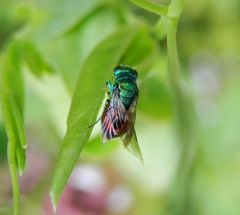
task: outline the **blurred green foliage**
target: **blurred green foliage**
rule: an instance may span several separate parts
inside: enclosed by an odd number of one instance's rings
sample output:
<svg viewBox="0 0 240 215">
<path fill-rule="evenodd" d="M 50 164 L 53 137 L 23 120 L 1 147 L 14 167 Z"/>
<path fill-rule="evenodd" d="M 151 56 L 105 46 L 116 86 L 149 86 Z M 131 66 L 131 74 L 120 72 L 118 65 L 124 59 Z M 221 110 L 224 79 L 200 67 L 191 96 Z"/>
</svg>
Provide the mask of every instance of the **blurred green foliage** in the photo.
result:
<svg viewBox="0 0 240 215">
<path fill-rule="evenodd" d="M 4 116 L 0 115 L 0 172 L 3 173 L 0 189 L 0 214 L 12 214 L 9 194 L 11 190 L 7 177 L 6 158 L 11 159 L 12 164 L 23 170 L 23 156 L 18 150 L 24 150 L 24 140 L 23 121 L 26 125 L 28 140 L 26 176 L 30 172 L 29 167 L 37 164 L 29 163 L 33 147 L 42 150 L 50 164 L 46 167 L 46 173 L 38 177 L 42 179 L 21 198 L 20 214 L 42 214 L 42 200 L 49 191 L 50 181 L 58 159 L 61 141 L 66 131 L 66 123 L 72 97 L 74 105 L 71 109 L 70 126 L 77 117 L 78 125 L 71 130 L 75 143 L 75 148 L 68 149 L 76 152 L 86 144 L 80 162 L 98 163 L 103 169 L 112 166 L 133 190 L 135 201 L 130 211 L 123 214 L 147 215 L 164 214 L 238 215 L 240 212 L 238 204 L 240 189 L 239 183 L 240 175 L 238 168 L 240 161 L 239 111 L 240 47 L 239 36 L 240 0 L 187 1 L 178 28 L 177 40 L 182 72 L 180 77 L 182 86 L 196 112 L 196 124 L 187 125 L 184 121 L 177 128 L 191 143 L 185 148 L 177 136 L 175 117 L 176 112 L 167 70 L 166 22 L 163 18 L 159 21 L 157 15 L 146 11 L 126 0 L 119 1 L 109 0 L 47 0 L 41 1 L 25 0 L 19 1 L 15 0 L 7 1 L 1 0 L 0 5 L 0 16 L 1 102 Z M 104 80 L 111 79 L 112 68 L 120 63 L 125 63 L 137 69 L 139 73 L 139 96 L 136 129 L 145 162 L 143 167 L 114 140 L 102 146 L 98 127 L 94 130 L 90 140 L 87 144 L 91 131 L 86 129 L 86 125 L 94 121 L 105 93 Z M 14 138 L 16 145 L 8 143 L 8 147 L 13 147 L 7 155 L 6 131 Z M 12 168 L 16 189 L 18 177 L 16 169 Z M 78 135 L 87 135 L 83 146 Z M 185 127 L 195 128 L 188 133 L 181 132 Z M 68 161 L 73 169 L 74 162 L 70 154 Z M 171 1 L 152 1 L 166 5 Z M 186 103 L 186 112 L 190 114 L 192 110 Z M 189 163 L 181 164 L 184 155 Z M 115 36 L 119 32 L 125 35 Z M 78 161 L 78 152 L 74 157 Z M 15 192 L 15 202 L 18 196 Z"/>
<path fill-rule="evenodd" d="M 2 123 L 0 125 L 0 139 L 1 137 L 0 141 L 1 143 L 0 148 L 1 146 L 0 150 L 0 154 L 1 152 L 0 157 L 1 163 L 6 161 L 7 159 L 7 137 L 5 129 Z"/>
</svg>

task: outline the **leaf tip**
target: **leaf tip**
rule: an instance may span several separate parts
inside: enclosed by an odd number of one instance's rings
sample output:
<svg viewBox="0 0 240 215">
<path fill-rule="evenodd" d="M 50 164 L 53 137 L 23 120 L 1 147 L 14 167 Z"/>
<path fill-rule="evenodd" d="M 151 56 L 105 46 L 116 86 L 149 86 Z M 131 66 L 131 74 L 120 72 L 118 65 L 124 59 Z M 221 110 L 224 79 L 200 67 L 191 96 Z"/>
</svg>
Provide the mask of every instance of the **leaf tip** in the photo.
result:
<svg viewBox="0 0 240 215">
<path fill-rule="evenodd" d="M 21 177 L 23 174 L 23 170 L 19 170 L 19 176 Z"/>
<path fill-rule="evenodd" d="M 139 148 L 136 152 L 136 150 L 129 147 L 126 147 L 127 150 L 133 155 L 140 160 L 141 164 L 144 165 L 144 159 L 140 150 Z"/>
<path fill-rule="evenodd" d="M 140 161 L 143 166 L 144 166 L 144 160 L 142 156 L 142 154 L 139 158 Z"/>
<path fill-rule="evenodd" d="M 144 166 L 144 161 L 143 157 L 141 153 L 131 153 L 134 155 L 138 158 L 142 165 Z"/>
<path fill-rule="evenodd" d="M 51 191 L 50 194 L 51 201 L 53 208 L 54 215 L 56 212 L 57 207 L 58 203 L 58 200 L 56 199 L 53 191 Z"/>
<path fill-rule="evenodd" d="M 27 149 L 27 144 L 23 145 L 22 146 L 23 149 Z"/>
</svg>

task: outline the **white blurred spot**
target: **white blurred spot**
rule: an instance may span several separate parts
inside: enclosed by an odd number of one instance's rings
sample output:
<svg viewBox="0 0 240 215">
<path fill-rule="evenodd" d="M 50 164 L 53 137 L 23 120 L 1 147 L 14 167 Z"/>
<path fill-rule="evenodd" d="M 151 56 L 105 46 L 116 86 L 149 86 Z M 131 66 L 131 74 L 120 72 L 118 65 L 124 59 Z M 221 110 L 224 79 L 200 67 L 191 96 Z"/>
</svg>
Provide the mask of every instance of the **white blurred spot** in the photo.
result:
<svg viewBox="0 0 240 215">
<path fill-rule="evenodd" d="M 95 193 L 102 190 L 106 189 L 107 185 L 107 181 L 101 168 L 98 167 L 94 165 L 86 164 L 84 165 L 78 166 L 78 167 L 74 169 L 73 173 L 70 180 L 70 184 L 74 189 L 87 192 Z"/>
<path fill-rule="evenodd" d="M 200 51 L 195 53 L 191 60 L 190 64 L 192 75 L 192 85 L 194 93 L 196 97 L 196 107 L 199 118 L 202 122 L 204 126 L 212 126 L 218 121 L 216 116 L 217 112 L 216 99 L 220 89 L 221 82 L 220 65 L 218 59 L 216 58 L 210 53 L 206 51 Z"/>
<path fill-rule="evenodd" d="M 110 192 L 107 199 L 107 206 L 108 210 L 112 213 L 123 213 L 127 211 L 131 206 L 133 202 L 133 197 L 131 192 L 127 187 L 123 186 L 115 186 Z"/>
<path fill-rule="evenodd" d="M 192 81 L 193 87 L 196 93 L 199 95 L 204 97 L 213 96 L 218 92 L 219 86 L 219 64 L 217 60 L 214 56 L 207 52 L 202 51 L 197 53 L 192 57 L 191 61 Z"/>
</svg>

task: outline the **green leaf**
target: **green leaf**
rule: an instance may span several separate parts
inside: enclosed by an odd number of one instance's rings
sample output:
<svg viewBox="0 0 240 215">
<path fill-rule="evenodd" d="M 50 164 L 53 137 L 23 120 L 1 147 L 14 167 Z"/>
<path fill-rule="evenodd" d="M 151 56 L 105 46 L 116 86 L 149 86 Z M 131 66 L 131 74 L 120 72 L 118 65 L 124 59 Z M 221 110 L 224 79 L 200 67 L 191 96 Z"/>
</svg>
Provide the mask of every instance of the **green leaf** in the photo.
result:
<svg viewBox="0 0 240 215">
<path fill-rule="evenodd" d="M 0 96 L 4 121 L 5 126 L 8 139 L 8 145 L 7 149 L 8 153 L 8 160 L 10 171 L 13 191 L 14 209 L 14 214 L 18 214 L 19 206 L 19 190 L 18 175 L 17 170 L 19 170 L 20 175 L 24 169 L 25 163 L 25 150 L 27 146 L 26 141 L 26 135 L 24 127 L 23 113 L 24 105 L 24 87 L 22 74 L 20 70 L 21 57 L 20 44 L 18 41 L 12 41 L 7 50 L 5 56 L 1 58 L 0 79 Z"/>
<path fill-rule="evenodd" d="M 164 5 L 162 5 L 158 3 L 151 2 L 150 0 L 129 0 L 138 6 L 142 8 L 158 15 L 166 15 L 168 7 Z"/>
<path fill-rule="evenodd" d="M 166 37 L 167 33 L 168 19 L 167 17 L 163 16 L 159 18 L 159 20 L 154 27 L 154 29 L 153 29 L 158 39 L 161 40 Z"/>
<path fill-rule="evenodd" d="M 17 169 L 16 156 L 16 147 L 17 149 L 15 130 L 14 128 L 12 115 L 10 110 L 11 110 L 10 104 L 8 101 L 6 96 L 2 95 L 1 94 L 2 113 L 3 111 L 4 120 L 7 134 L 8 138 L 8 145 L 7 149 L 8 155 L 8 162 L 10 171 L 12 186 L 13 194 L 14 214 L 18 214 L 20 197 L 19 186 Z"/>
<path fill-rule="evenodd" d="M 12 41 L 7 50 L 5 56 L 1 58 L 1 62 L 0 67 L 1 65 L 0 78 L 0 92 L 3 94 L 8 94 L 15 102 L 18 109 L 21 114 L 23 113 L 24 105 L 24 84 L 22 74 L 20 70 L 20 65 L 22 60 L 21 49 L 20 44 L 19 46 L 19 41 Z"/>
<path fill-rule="evenodd" d="M 21 144 L 21 147 L 26 150 L 27 146 L 26 136 L 23 117 L 24 105 L 24 86 L 23 77 L 22 73 L 20 69 L 22 59 L 21 50 L 21 43 L 18 41 L 13 41 L 10 45 L 7 52 L 6 57 L 2 58 L 1 65 L 2 63 L 1 71 L 0 96 L 3 97 L 3 102 L 9 103 L 9 111 L 12 118 L 11 125 L 15 130 L 16 141 Z M 4 118 L 4 113 L 3 116 Z"/>
<path fill-rule="evenodd" d="M 25 153 L 25 149 L 22 148 L 18 142 L 16 145 L 16 153 L 17 167 L 19 171 L 19 175 L 21 176 L 25 168 L 25 162 L 26 158 L 24 157 L 26 157 Z"/>
<path fill-rule="evenodd" d="M 7 104 L 7 109 L 4 110 L 4 113 L 8 113 L 6 114 L 10 116 L 5 119 L 11 123 L 11 130 L 14 132 L 10 135 L 14 136 L 15 143 L 16 145 L 15 154 L 17 162 L 17 167 L 19 171 L 19 173 L 21 176 L 23 172 L 25 167 L 25 150 L 27 147 L 26 135 L 23 121 L 15 103 L 14 102 L 10 96 L 10 98 L 6 97 L 3 101 L 3 103 Z"/>
<path fill-rule="evenodd" d="M 28 30 L 25 35 L 31 40 L 35 41 L 39 44 L 43 43 L 43 42 L 55 39 L 63 34 L 67 32 L 75 29 L 82 21 L 85 17 L 90 15 L 100 7 L 105 2 L 101 0 L 67 0 L 69 1 L 61 0 L 54 0 L 52 1 L 47 1 L 40 6 L 35 12 Z"/>
<path fill-rule="evenodd" d="M 149 29 L 145 26 L 141 26 L 133 41 L 129 47 L 127 51 L 127 55 L 122 59 L 123 64 L 129 65 L 133 67 L 135 69 L 141 74 L 143 71 L 147 70 L 151 67 L 155 60 L 157 56 L 157 45 L 154 41 L 150 34 Z"/>
<path fill-rule="evenodd" d="M 5 128 L 2 123 L 1 118 L 0 121 L 0 163 L 5 162 L 6 162 L 7 158 L 7 136 Z"/>
<path fill-rule="evenodd" d="M 21 148 L 26 149 L 27 147 L 27 145 L 26 134 L 23 120 L 22 115 L 19 111 L 15 102 L 11 97 L 8 98 L 10 105 L 10 110 L 12 114 L 13 119 L 13 124 L 15 125 L 16 129 L 15 134 L 18 135 L 18 139 L 20 143 L 21 147 Z"/>
<path fill-rule="evenodd" d="M 116 14 L 111 9 L 100 10 L 91 17 L 83 17 L 83 21 L 79 23 L 77 29 L 76 29 L 70 33 L 66 34 L 62 37 L 53 41 L 51 41 L 44 46 L 44 50 L 41 46 L 41 50 L 46 54 L 48 60 L 53 64 L 57 71 L 61 74 L 68 89 L 69 89 L 72 94 L 77 82 L 76 78 L 79 72 L 82 67 L 85 60 L 96 46 L 108 36 L 118 29 L 117 20 Z M 107 21 L 108 25 L 102 28 Z M 68 53 L 68 57 L 66 57 L 66 53 Z M 101 34 L 98 33 L 101 32 Z"/>
<path fill-rule="evenodd" d="M 26 62 L 31 72 L 38 77 L 41 77 L 45 72 L 52 73 L 53 71 L 53 70 L 43 57 L 42 55 L 32 43 L 25 41 L 23 41 L 21 42 L 23 55 Z"/>
<path fill-rule="evenodd" d="M 114 66 L 115 67 L 119 64 L 122 58 L 133 39 L 136 33 L 136 28 L 132 27 L 128 27 L 118 31 L 106 39 L 95 48 L 86 60 L 81 71 L 79 78 L 72 101 L 67 123 L 67 132 L 64 138 L 60 153 L 59 159 L 53 179 L 51 190 L 51 196 L 54 208 L 56 208 L 61 194 L 72 170 L 78 158 L 81 151 L 86 143 L 88 142 L 92 129 L 92 128 L 87 127 L 95 121 L 105 93 L 104 87 L 105 81 L 111 77 Z"/>
<path fill-rule="evenodd" d="M 97 1 L 95 0 L 95 3 L 88 8 L 87 9 L 77 20 L 76 23 L 75 23 L 66 30 L 65 34 L 70 34 L 74 33 L 80 29 L 84 23 L 86 21 L 91 17 L 95 16 L 97 13 L 103 9 L 107 2 L 103 1 Z"/>
</svg>

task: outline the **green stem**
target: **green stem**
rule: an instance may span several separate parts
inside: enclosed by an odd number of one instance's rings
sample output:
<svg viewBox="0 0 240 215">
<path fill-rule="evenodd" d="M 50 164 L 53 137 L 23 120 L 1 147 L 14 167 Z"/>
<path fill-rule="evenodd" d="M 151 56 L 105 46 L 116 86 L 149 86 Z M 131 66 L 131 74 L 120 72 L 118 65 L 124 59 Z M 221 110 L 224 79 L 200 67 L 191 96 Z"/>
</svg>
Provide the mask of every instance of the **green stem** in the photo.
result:
<svg viewBox="0 0 240 215">
<path fill-rule="evenodd" d="M 167 40 L 168 62 L 169 78 L 172 89 L 173 99 L 173 100 L 175 104 L 176 113 L 176 117 L 178 122 L 178 124 L 184 123 L 186 129 L 186 124 L 188 124 L 187 115 L 185 107 L 184 94 L 182 89 L 180 85 L 180 71 L 181 71 L 178 53 L 177 46 L 177 42 L 176 38 L 177 34 L 177 29 L 178 23 L 180 16 L 180 11 L 182 11 L 182 7 L 176 7 L 180 5 L 183 6 L 183 4 L 176 4 L 179 2 L 185 2 L 182 0 L 173 0 L 169 6 L 168 14 L 172 14 L 172 17 L 167 16 Z"/>
<path fill-rule="evenodd" d="M 178 20 L 176 19 L 172 19 L 168 18 L 168 24 L 167 22 L 168 27 L 167 32 L 167 45 L 168 53 L 169 69 L 169 73 L 170 81 L 175 93 L 180 92 L 179 76 L 180 72 L 180 66 L 178 54 L 177 49 L 176 35 L 177 31 L 177 24 Z"/>
<path fill-rule="evenodd" d="M 170 84 L 171 84 L 176 116 L 177 125 L 181 142 L 181 154 L 178 168 L 169 201 L 170 204 L 168 209 L 170 214 L 185 214 L 183 215 L 191 214 L 195 214 L 192 205 L 192 195 L 191 191 L 193 172 L 193 167 L 195 163 L 196 159 L 195 155 L 196 151 L 196 147 L 199 140 L 198 135 L 199 130 L 198 128 L 198 124 L 192 102 L 184 92 L 180 84 L 180 66 L 178 53 L 177 48 L 177 43 L 176 39 L 177 33 L 177 28 L 180 16 L 184 6 L 185 0 L 173 0 L 169 6 L 167 16 L 168 21 L 167 24 L 167 47 L 168 51 L 169 73 Z"/>
<path fill-rule="evenodd" d="M 168 12 L 167 14 L 169 18 L 173 18 L 178 20 L 177 21 L 179 20 L 181 14 L 184 7 L 185 1 L 186 0 L 172 0 L 169 6 L 168 7 Z"/>
</svg>

